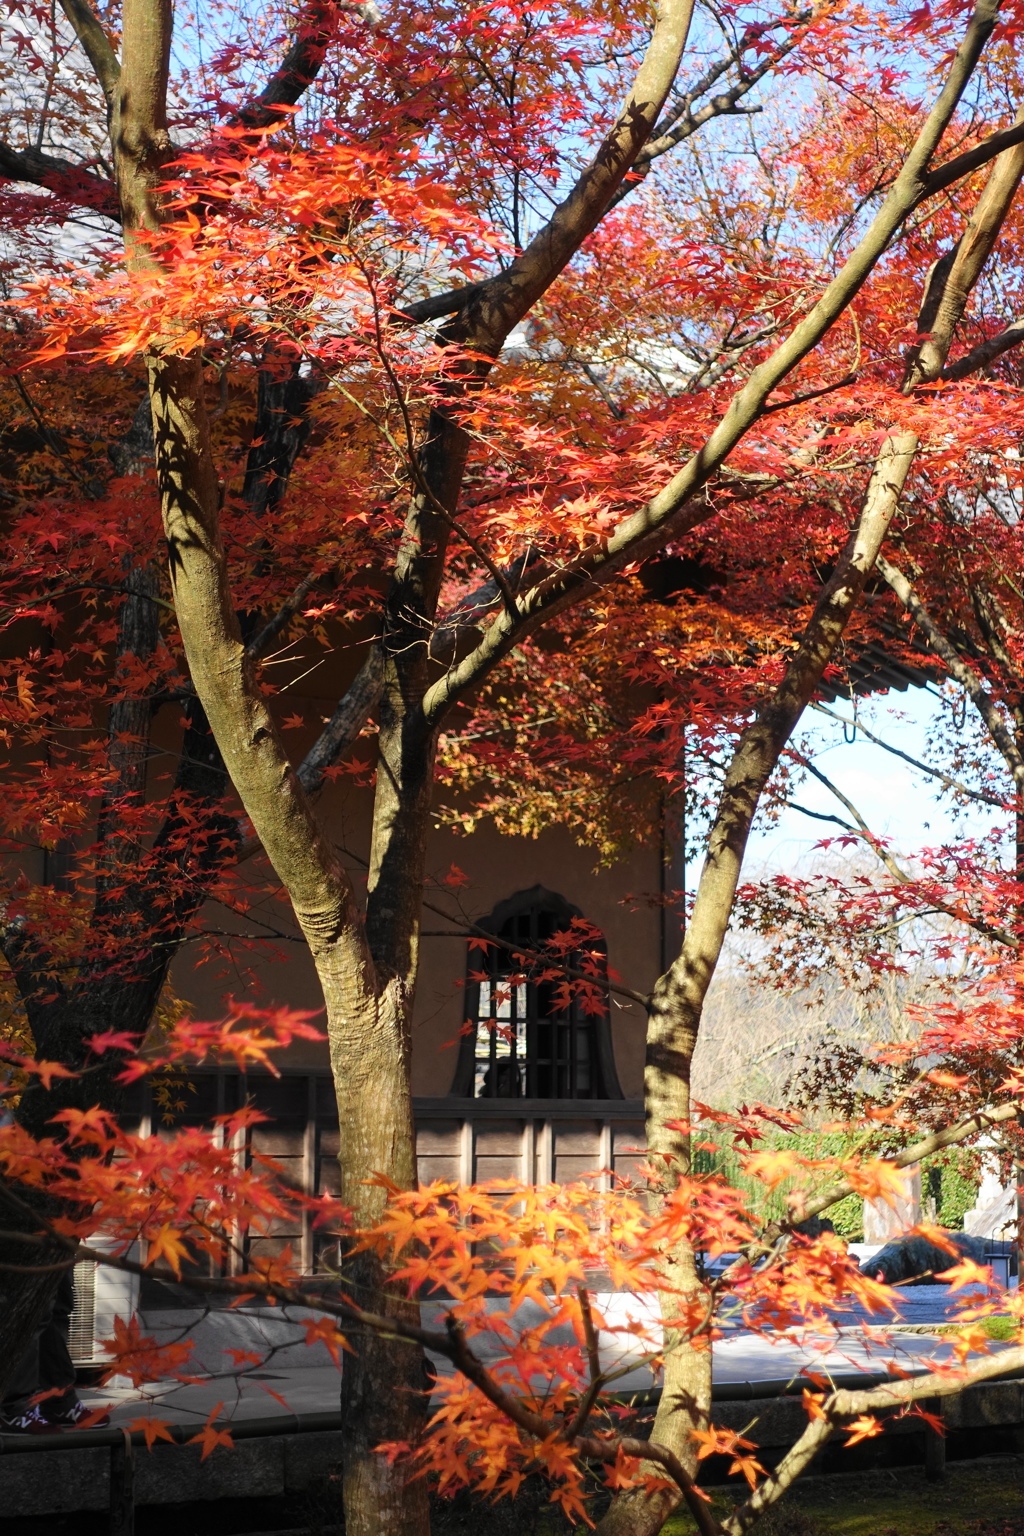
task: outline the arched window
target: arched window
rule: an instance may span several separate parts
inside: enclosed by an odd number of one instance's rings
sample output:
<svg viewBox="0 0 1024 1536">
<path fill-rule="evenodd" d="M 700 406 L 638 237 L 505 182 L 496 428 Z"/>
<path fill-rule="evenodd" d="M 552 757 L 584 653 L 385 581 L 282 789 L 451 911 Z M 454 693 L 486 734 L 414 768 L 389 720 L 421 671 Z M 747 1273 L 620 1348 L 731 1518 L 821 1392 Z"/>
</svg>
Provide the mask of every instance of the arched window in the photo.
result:
<svg viewBox="0 0 1024 1536">
<path fill-rule="evenodd" d="M 469 1030 L 463 1038 L 452 1093 L 464 1097 L 514 1099 L 622 1099 L 614 1063 L 607 1009 L 607 988 L 603 941 L 591 942 L 565 956 L 566 966 L 590 971 L 597 953 L 603 1012 L 586 1011 L 577 997 L 560 1006 L 557 981 L 532 977 L 528 956 L 570 925 L 581 913 L 562 898 L 538 885 L 499 904 L 478 926 L 502 942 L 469 948 L 466 996 Z M 552 969 L 551 960 L 543 960 L 534 968 L 539 972 Z"/>
</svg>

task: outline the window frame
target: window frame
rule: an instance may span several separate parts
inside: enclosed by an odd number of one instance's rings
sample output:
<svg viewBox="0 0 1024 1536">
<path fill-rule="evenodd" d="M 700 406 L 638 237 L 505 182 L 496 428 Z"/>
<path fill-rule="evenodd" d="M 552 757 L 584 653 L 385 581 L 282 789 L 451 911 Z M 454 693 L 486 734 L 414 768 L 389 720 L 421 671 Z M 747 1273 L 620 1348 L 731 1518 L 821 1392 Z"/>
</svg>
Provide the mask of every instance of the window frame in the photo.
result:
<svg viewBox="0 0 1024 1536">
<path fill-rule="evenodd" d="M 465 1018 L 475 1025 L 462 1036 L 450 1096 L 481 1102 L 523 1103 L 598 1102 L 623 1099 L 614 1059 L 605 977 L 606 1008 L 603 1014 L 588 1017 L 574 1001 L 560 1023 L 558 1012 L 543 1017 L 551 1020 L 553 1054 L 540 1060 L 530 1061 L 530 1031 L 535 1035 L 542 1019 L 528 997 L 524 1013 L 525 1036 L 524 1069 L 528 1075 L 525 1090 L 513 1095 L 498 1093 L 477 1094 L 478 1053 L 477 1049 L 482 983 L 473 977 L 491 966 L 501 955 L 496 946 L 484 951 L 470 940 L 467 949 L 467 969 L 465 989 Z M 583 913 L 563 897 L 538 885 L 508 897 L 475 924 L 480 931 L 497 935 L 516 918 L 547 916 L 554 919 L 553 933 L 565 929 Z M 571 1084 L 575 1090 L 577 1032 L 585 1028 L 591 1049 L 592 1092 L 548 1095 L 529 1092 L 531 1075 L 535 1088 L 537 1071 L 544 1066 L 556 1079 L 562 1065 L 567 1065 Z M 568 1028 L 569 1056 L 564 1062 L 558 1048 L 559 1031 Z M 491 1047 L 491 1066 L 512 1056 Z M 537 984 L 528 982 L 531 993 Z"/>
</svg>

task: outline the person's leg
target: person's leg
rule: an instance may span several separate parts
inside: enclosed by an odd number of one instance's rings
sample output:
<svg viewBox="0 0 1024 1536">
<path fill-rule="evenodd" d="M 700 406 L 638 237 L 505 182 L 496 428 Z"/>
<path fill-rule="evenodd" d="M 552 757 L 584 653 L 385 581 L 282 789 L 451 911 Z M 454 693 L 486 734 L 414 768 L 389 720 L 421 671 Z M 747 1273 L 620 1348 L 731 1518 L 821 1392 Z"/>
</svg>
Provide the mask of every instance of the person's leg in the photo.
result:
<svg viewBox="0 0 1024 1536">
<path fill-rule="evenodd" d="M 43 1390 L 60 1389 L 60 1394 L 46 1399 L 40 1403 L 40 1411 L 53 1428 L 73 1428 L 81 1424 L 90 1427 L 100 1427 L 109 1422 L 109 1415 L 104 1411 L 90 1408 L 80 1400 L 75 1386 L 76 1374 L 69 1348 L 70 1322 L 75 1300 L 73 1270 L 69 1269 L 63 1275 L 55 1297 L 50 1321 L 41 1334 L 39 1344 L 39 1369 L 40 1385 Z"/>
<path fill-rule="evenodd" d="M 79 1401 L 75 1386 L 76 1373 L 69 1349 L 70 1320 L 74 1307 L 75 1297 L 73 1271 L 68 1268 L 61 1277 L 48 1322 L 41 1331 L 38 1342 L 39 1358 L 39 1390 L 61 1389 L 61 1396 L 47 1398 L 39 1405 L 49 1419 L 57 1419 L 64 1415 Z"/>
<path fill-rule="evenodd" d="M 44 1413 L 32 1401 L 41 1389 L 41 1336 L 51 1323 L 52 1310 L 33 1337 L 8 1385 L 7 1391 L 0 1406 L 0 1429 L 4 1432 L 27 1433 L 42 1433 L 55 1427 L 50 1425 Z"/>
<path fill-rule="evenodd" d="M 32 1397 L 40 1391 L 40 1335 L 37 1331 L 10 1379 L 7 1390 L 2 1402 L 2 1411 L 5 1416 L 18 1411 L 28 1406 Z"/>
</svg>

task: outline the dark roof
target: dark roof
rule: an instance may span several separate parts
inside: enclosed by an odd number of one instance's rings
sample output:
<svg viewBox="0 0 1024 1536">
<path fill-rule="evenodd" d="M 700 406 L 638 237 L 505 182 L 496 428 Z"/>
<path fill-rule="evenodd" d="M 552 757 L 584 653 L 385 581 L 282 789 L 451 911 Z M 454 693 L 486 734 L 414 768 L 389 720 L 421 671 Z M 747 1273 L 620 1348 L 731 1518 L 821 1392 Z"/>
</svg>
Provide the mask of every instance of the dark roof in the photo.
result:
<svg viewBox="0 0 1024 1536">
<path fill-rule="evenodd" d="M 832 680 L 822 681 L 816 696 L 829 703 L 849 699 L 851 695 L 863 697 L 889 690 L 905 691 L 912 687 L 921 687 L 939 680 L 943 673 L 933 665 L 915 665 L 891 655 L 881 641 L 870 641 L 846 647 L 846 655 L 835 659 Z M 845 675 L 841 680 L 833 676 L 837 666 Z"/>
</svg>

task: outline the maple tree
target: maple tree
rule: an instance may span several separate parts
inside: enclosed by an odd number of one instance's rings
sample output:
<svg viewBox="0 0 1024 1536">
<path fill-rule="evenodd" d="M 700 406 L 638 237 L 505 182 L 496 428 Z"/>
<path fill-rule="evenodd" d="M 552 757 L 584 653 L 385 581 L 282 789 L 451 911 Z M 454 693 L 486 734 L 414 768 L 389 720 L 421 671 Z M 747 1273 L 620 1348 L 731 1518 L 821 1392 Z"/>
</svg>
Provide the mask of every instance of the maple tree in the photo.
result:
<svg viewBox="0 0 1024 1536">
<path fill-rule="evenodd" d="M 1019 1114 L 1019 1080 L 995 1103 L 957 1122 L 952 1103 L 943 1128 L 886 1157 L 855 1147 L 845 1156 L 804 1154 L 761 1146 L 770 1127 L 800 1120 L 759 1105 L 735 1114 L 694 1106 L 697 1145 L 733 1145 L 753 1186 L 787 1190 L 788 1218 L 764 1224 L 751 1200 L 713 1174 L 681 1174 L 654 1208 L 641 1189 L 500 1184 L 478 1189 L 445 1182 L 406 1192 L 381 1179 L 388 1202 L 374 1228 L 355 1231 L 341 1201 L 297 1195 L 266 1156 L 243 1170 L 231 1150 L 232 1137 L 263 1117 L 247 1106 L 218 1120 L 219 1139 L 198 1128 L 145 1137 L 124 1132 L 109 1111 L 61 1111 L 55 1134 L 41 1140 L 17 1129 L 3 1141 L 4 1172 L 21 1192 L 44 1189 L 68 1210 L 90 1205 L 90 1216 L 61 1217 L 21 1243 L 62 1248 L 71 1260 L 87 1258 L 237 1300 L 260 1296 L 303 1308 L 305 1338 L 349 1359 L 375 1330 L 425 1348 L 452 1367 L 435 1381 L 430 1424 L 413 1439 L 379 1447 L 407 1476 L 431 1478 L 442 1494 L 464 1486 L 490 1496 L 514 1496 L 530 1472 L 547 1476 L 554 1499 L 570 1517 L 590 1518 L 597 1467 L 607 1488 L 624 1495 L 602 1523 L 649 1521 L 650 1507 L 683 1498 L 706 1536 L 735 1536 L 752 1527 L 840 1426 L 849 1445 L 882 1432 L 885 1414 L 913 1414 L 941 1430 L 932 1402 L 1024 1364 L 1024 1302 L 992 1283 L 988 1270 L 957 1254 L 940 1228 L 919 1230 L 951 1254 L 945 1277 L 955 1291 L 981 1281 L 984 1290 L 964 1295 L 952 1354 L 925 1375 L 909 1376 L 894 1360 L 890 1382 L 860 1391 L 831 1391 L 825 1367 L 805 1366 L 808 1428 L 771 1474 L 758 1459 L 756 1442 L 731 1430 L 691 1423 L 686 1455 L 652 1437 L 644 1404 L 615 1397 L 617 1383 L 644 1363 L 660 1378 L 674 1348 L 689 1347 L 706 1356 L 726 1314 L 756 1334 L 832 1346 L 836 1316 L 857 1304 L 878 1320 L 866 1333 L 885 1360 L 894 1293 L 860 1272 L 835 1234 L 794 1235 L 792 1220 L 825 1210 L 850 1193 L 885 1201 L 902 1193 L 901 1170 L 938 1151 L 984 1134 Z M 427 1303 L 445 1326 L 371 1311 L 345 1283 L 309 1293 L 290 1251 L 252 1261 L 243 1275 L 204 1276 L 193 1265 L 200 1255 L 220 1262 L 235 1250 L 240 1225 L 266 1230 L 298 1203 L 314 1208 L 317 1221 L 386 1261 L 394 1284 Z M 295 1014 L 241 1009 L 216 1024 L 178 1023 L 160 1051 L 126 1061 L 127 1079 L 212 1055 L 257 1063 L 313 1026 Z M 1020 1019 L 996 999 L 969 1019 L 944 1018 L 919 1044 L 916 1090 L 931 1084 L 962 1094 L 968 1079 L 934 1067 L 937 1053 L 986 1042 L 993 1025 L 1009 1039 L 1020 1037 Z M 132 1319 L 118 1319 L 107 1347 L 115 1369 L 139 1385 L 191 1379 L 191 1339 L 161 1345 Z M 749 1491 L 725 1519 L 713 1513 L 693 1474 L 708 1456 L 726 1457 Z M 683 1247 L 711 1260 L 728 1253 L 732 1262 L 683 1286 L 664 1261 Z M 918 1123 L 912 1092 L 861 1124 L 862 1132 Z M 220 1403 L 194 1438 L 205 1456 L 234 1442 Z M 1018 1324 L 1018 1343 L 993 1354 L 984 1321 L 1008 1313 Z M 142 1405 L 131 1425 L 151 1444 L 170 1437 L 168 1422 Z M 67 1069 L 28 1056 L 15 1061 L 21 1072 L 44 1079 Z M 91 1041 L 95 1056 L 125 1050 L 125 1038 L 112 1030 Z M 100 1214 L 110 1252 L 80 1240 Z M 241 1376 L 265 1364 L 260 1351 L 236 1350 Z M 148 1248 L 145 1264 L 128 1256 L 141 1235 Z"/>
<path fill-rule="evenodd" d="M 749 1448 L 708 1429 L 714 1290 L 699 1273 L 697 1250 L 746 1252 L 728 1287 L 782 1328 L 852 1294 L 882 1302 L 832 1245 L 759 1230 L 735 1194 L 691 1172 L 690 1067 L 704 1001 L 731 918 L 750 825 L 802 713 L 862 616 L 861 600 L 894 517 L 904 540 L 983 490 L 1013 484 L 1015 381 L 974 377 L 1022 337 L 988 334 L 947 369 L 948 355 L 999 235 L 1012 219 L 1024 126 L 1001 127 L 1014 90 L 1012 6 L 885 17 L 847 5 L 727 13 L 721 40 L 679 0 L 642 15 L 609 6 L 428 8 L 404 16 L 318 4 L 302 12 L 280 65 L 255 89 L 280 19 L 219 12 L 210 33 L 160 0 L 133 0 L 111 14 L 65 0 L 66 37 L 26 4 L 16 42 L 42 131 L 30 149 L 13 113 L 0 162 L 20 244 L 8 272 L 7 359 L 30 449 L 13 466 L 10 741 L 33 757 L 7 812 L 9 835 L 51 847 L 88 826 L 75 877 L 13 892 L 3 946 L 35 1043 L 11 1060 L 28 1076 L 5 1152 L 11 1211 L 4 1328 L 21 1337 L 42 1308 L 49 1274 L 95 1223 L 147 1239 L 151 1266 L 180 1275 L 184 1252 L 223 1253 L 222 1225 L 273 1218 L 283 1197 L 272 1181 L 243 1183 L 207 1141 L 144 1145 L 111 1118 L 175 952 L 209 894 L 230 895 L 238 862 L 261 846 L 289 898 L 322 983 L 341 1128 L 342 1199 L 356 1233 L 333 1314 L 360 1331 L 344 1372 L 346 1525 L 353 1533 L 425 1529 L 425 1488 L 393 1448 L 408 1443 L 446 1478 L 511 1492 L 540 1447 L 568 1509 L 581 1510 L 580 1458 L 612 1461 L 615 1498 L 604 1531 L 656 1532 L 682 1496 L 712 1530 L 693 1479 L 700 1452 L 729 1451 L 757 1483 Z M 685 732 L 725 758 L 703 872 L 681 948 L 648 995 L 648 1203 L 581 1193 L 416 1191 L 408 1037 L 436 764 L 488 813 L 610 829 L 622 811 L 551 799 L 566 749 L 604 787 L 613 762 L 675 787 Z M 863 69 L 865 30 L 881 50 L 924 40 L 944 81 L 927 108 L 887 68 L 847 102 L 827 91 L 809 104 L 799 142 L 745 176 L 740 156 L 709 191 L 698 132 L 738 113 L 761 80 Z M 586 1272 L 605 1265 L 629 1288 L 657 1293 L 666 1327 L 661 1401 L 649 1440 L 587 1429 L 605 1383 L 589 1333 Z M 366 659 L 300 766 L 262 656 L 289 635 L 311 666 L 334 624 L 365 625 Z M 874 1393 L 811 1398 L 809 1431 L 726 1528 L 746 1529 L 843 1419 L 872 1434 L 871 1410 L 956 1390 L 998 1368 L 988 1361 Z M 312 799 L 374 716 L 377 729 L 373 844 L 362 902 Z M 491 1372 L 471 1354 L 483 1268 L 467 1235 L 483 1229 L 512 1259 L 509 1301 L 541 1298 L 549 1319 Z M 153 799 L 145 777 L 154 705 L 165 701 L 186 714 L 176 783 Z M 697 604 L 651 606 L 642 564 L 663 552 L 701 566 Z M 930 1136 L 961 1141 L 1017 1114 L 1015 1079 L 954 1116 Z M 921 1142 L 879 1161 L 842 1163 L 838 1190 L 883 1196 Z M 423 1346 L 456 1366 L 434 1435 L 422 1440 Z M 466 1287 L 446 1334 L 420 1326 L 416 1285 Z M 296 1300 L 295 1268 L 285 1260 L 222 1286 Z M 123 231 L 62 253 L 54 230 L 83 210 Z M 513 810 L 503 781 L 540 738 L 526 808 Z M 804 1167 L 752 1153 L 749 1167 L 769 1184 Z M 162 572 L 147 465 L 150 443 L 169 566 Z M 566 703 L 552 732 L 537 703 L 554 677 Z M 544 1342 L 565 1321 L 582 1339 L 575 1356 Z M 736 573 L 730 602 L 713 599 L 715 565 Z M 112 481 L 96 449 L 120 420 Z M 633 698 L 620 759 L 615 697 Z M 557 1389 L 534 1398 L 526 1356 Z M 107 113 L 79 125 L 98 88 Z M 173 1061 L 196 1042 L 172 1031 Z M 509 735 L 519 756 L 496 766 Z"/>
</svg>

